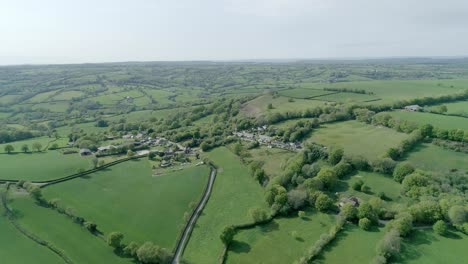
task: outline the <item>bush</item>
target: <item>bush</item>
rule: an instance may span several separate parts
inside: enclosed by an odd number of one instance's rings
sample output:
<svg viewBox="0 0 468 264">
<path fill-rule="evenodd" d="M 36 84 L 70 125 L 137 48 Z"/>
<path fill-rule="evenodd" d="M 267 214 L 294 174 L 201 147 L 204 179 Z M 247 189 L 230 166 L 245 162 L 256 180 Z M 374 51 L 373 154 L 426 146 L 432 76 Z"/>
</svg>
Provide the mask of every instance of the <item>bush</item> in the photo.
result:
<svg viewBox="0 0 468 264">
<path fill-rule="evenodd" d="M 412 205 L 409 209 L 409 211 L 415 222 L 425 224 L 432 224 L 436 222 L 438 220 L 442 219 L 442 214 L 440 206 L 437 202 L 433 201 L 423 201 L 419 203 L 414 205 Z"/>
<path fill-rule="evenodd" d="M 307 217 L 306 216 L 306 213 L 303 211 L 298 211 L 298 217 L 303 218 Z"/>
<path fill-rule="evenodd" d="M 97 230 L 97 225 L 95 223 L 91 222 L 84 222 L 85 229 L 86 227 L 91 233 L 95 233 Z"/>
<path fill-rule="evenodd" d="M 323 193 L 320 193 L 317 197 L 315 202 L 315 206 L 319 211 L 324 212 L 328 211 L 333 205 L 333 200 L 327 195 Z"/>
<path fill-rule="evenodd" d="M 467 213 L 466 209 L 462 206 L 459 205 L 455 205 L 450 208 L 448 212 L 448 216 L 453 225 L 461 225 L 465 222 L 467 221 Z"/>
<path fill-rule="evenodd" d="M 253 208 L 249 210 L 249 213 L 252 219 L 255 223 L 261 222 L 267 219 L 268 217 L 267 213 L 265 210 L 258 208 Z"/>
<path fill-rule="evenodd" d="M 333 147 L 330 152 L 328 157 L 328 161 L 333 165 L 335 165 L 340 162 L 343 156 L 344 152 L 343 148 L 339 147 Z"/>
<path fill-rule="evenodd" d="M 358 218 L 366 218 L 375 223 L 377 222 L 378 218 L 377 214 L 370 204 L 364 202 L 360 204 L 358 208 L 358 215 L 357 213 Z"/>
<path fill-rule="evenodd" d="M 124 247 L 123 251 L 126 256 L 132 257 L 136 258 L 137 256 L 137 252 L 140 246 L 136 243 L 137 242 L 132 241 L 125 247 Z"/>
<path fill-rule="evenodd" d="M 366 230 L 366 231 L 370 229 L 372 225 L 372 222 L 367 218 L 362 218 L 360 219 L 358 224 L 361 229 Z"/>
<path fill-rule="evenodd" d="M 321 181 L 323 182 L 325 188 L 329 190 L 332 190 L 336 185 L 338 181 L 336 174 L 336 173 L 333 169 L 327 168 L 322 168 L 318 174 L 317 173 L 317 178 Z"/>
<path fill-rule="evenodd" d="M 395 230 L 391 230 L 385 234 L 382 240 L 381 239 L 377 245 L 377 246 L 376 250 L 378 255 L 382 256 L 388 259 L 399 254 L 401 246 L 401 240 L 399 232 Z"/>
<path fill-rule="evenodd" d="M 334 170 L 338 178 L 341 178 L 352 172 L 353 169 L 351 165 L 347 162 L 341 161 L 334 167 Z"/>
<path fill-rule="evenodd" d="M 360 179 L 358 180 L 352 184 L 352 188 L 357 191 L 361 191 L 361 188 L 364 184 L 364 182 Z"/>
<path fill-rule="evenodd" d="M 385 174 L 393 174 L 393 171 L 396 165 L 396 162 L 393 160 L 389 158 L 385 158 L 383 159 L 379 159 L 372 162 L 372 166 L 374 170 L 374 171 L 379 172 Z"/>
<path fill-rule="evenodd" d="M 233 239 L 236 232 L 235 228 L 232 226 L 226 226 L 223 230 L 220 236 L 220 238 L 224 245 L 229 245 Z"/>
<path fill-rule="evenodd" d="M 346 220 L 354 220 L 357 216 L 357 210 L 355 206 L 353 204 L 349 203 L 345 203 L 342 207 L 340 211 L 341 215 L 343 215 L 343 218 L 344 216 Z"/>
<path fill-rule="evenodd" d="M 120 248 L 121 246 L 121 241 L 123 240 L 124 236 L 121 232 L 111 232 L 108 237 L 107 240 L 108 245 L 109 245 L 114 248 Z"/>
<path fill-rule="evenodd" d="M 364 193 L 369 193 L 370 191 L 370 187 L 365 184 L 364 183 L 361 187 L 360 191 Z"/>
<path fill-rule="evenodd" d="M 447 226 L 443 220 L 438 220 L 433 226 L 433 228 L 434 232 L 440 235 L 445 235 L 447 231 Z"/>
<path fill-rule="evenodd" d="M 306 201 L 308 197 L 308 196 L 306 192 L 307 191 L 295 189 L 290 191 L 287 194 L 288 200 L 288 204 L 295 210 L 302 208 L 305 204 Z"/>
<path fill-rule="evenodd" d="M 394 220 L 389 222 L 388 225 L 389 229 L 393 229 L 398 231 L 399 232 L 401 236 L 405 236 L 409 234 L 412 230 L 413 228 L 413 217 L 408 213 L 401 213 L 396 216 Z"/>
<path fill-rule="evenodd" d="M 137 257 L 140 262 L 147 264 L 157 264 L 170 263 L 171 259 L 171 254 L 165 249 L 153 244 L 152 242 L 146 242 L 141 246 L 140 246 L 136 252 Z"/>
<path fill-rule="evenodd" d="M 414 167 L 410 164 L 406 162 L 401 162 L 403 163 L 399 163 L 395 168 L 393 175 L 394 180 L 400 183 L 403 181 L 406 176 L 414 172 Z"/>
</svg>

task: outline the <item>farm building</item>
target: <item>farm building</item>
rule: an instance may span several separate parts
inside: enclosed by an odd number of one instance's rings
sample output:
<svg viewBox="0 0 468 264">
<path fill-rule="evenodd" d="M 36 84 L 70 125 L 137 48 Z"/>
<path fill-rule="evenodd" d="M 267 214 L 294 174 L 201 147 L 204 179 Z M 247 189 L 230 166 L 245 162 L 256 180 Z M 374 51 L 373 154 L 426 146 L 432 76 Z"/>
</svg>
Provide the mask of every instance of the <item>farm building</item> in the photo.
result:
<svg viewBox="0 0 468 264">
<path fill-rule="evenodd" d="M 407 105 L 409 106 L 405 106 L 404 109 L 408 111 L 412 111 L 415 112 L 420 110 L 422 108 L 418 105 Z"/>
<path fill-rule="evenodd" d="M 98 148 L 98 152 L 108 151 L 116 148 L 116 147 L 112 145 L 107 145 L 109 146 L 102 146 Z"/>
</svg>

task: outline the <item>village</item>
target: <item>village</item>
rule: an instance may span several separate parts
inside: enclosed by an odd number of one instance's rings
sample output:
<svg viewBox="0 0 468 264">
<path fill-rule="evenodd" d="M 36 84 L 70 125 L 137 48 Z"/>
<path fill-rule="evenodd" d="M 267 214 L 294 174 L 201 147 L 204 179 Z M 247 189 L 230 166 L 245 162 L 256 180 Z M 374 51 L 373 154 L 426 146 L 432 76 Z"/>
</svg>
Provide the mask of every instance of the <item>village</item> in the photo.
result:
<svg viewBox="0 0 468 264">
<path fill-rule="evenodd" d="M 162 137 L 151 137 L 141 132 L 135 135 L 131 134 L 123 135 L 120 139 L 121 143 L 117 144 L 111 144 L 98 147 L 95 151 L 87 148 L 82 148 L 78 151 L 80 156 L 94 156 L 99 158 L 102 157 L 124 154 L 128 156 L 148 156 L 151 160 L 159 162 L 159 168 L 169 168 L 177 163 L 184 164 L 190 162 L 190 156 L 197 160 L 200 159 L 199 152 L 189 147 L 186 147 Z M 109 136 L 108 135 L 107 140 L 116 141 L 117 137 Z"/>
<path fill-rule="evenodd" d="M 254 128 L 250 130 L 246 130 L 233 132 L 233 134 L 241 140 L 251 142 L 257 142 L 262 145 L 266 145 L 269 148 L 276 148 L 288 150 L 293 151 L 298 151 L 303 148 L 301 142 L 284 142 L 277 139 L 273 137 L 266 135 L 267 126 L 265 125 L 260 127 Z"/>
</svg>

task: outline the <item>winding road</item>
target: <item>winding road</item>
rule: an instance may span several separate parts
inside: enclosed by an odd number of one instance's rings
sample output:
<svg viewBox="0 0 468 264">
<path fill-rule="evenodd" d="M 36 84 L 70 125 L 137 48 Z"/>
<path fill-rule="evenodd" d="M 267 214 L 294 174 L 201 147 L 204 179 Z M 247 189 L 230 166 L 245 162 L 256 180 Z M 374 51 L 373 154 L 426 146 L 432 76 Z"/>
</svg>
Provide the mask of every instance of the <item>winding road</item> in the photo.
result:
<svg viewBox="0 0 468 264">
<path fill-rule="evenodd" d="M 173 259 L 172 264 L 179 264 L 180 260 L 185 248 L 187 245 L 196 222 L 202 211 L 209 199 L 212 189 L 216 176 L 217 170 L 212 167 L 210 173 L 209 179 L 202 198 L 193 212 L 189 220 L 184 228 L 183 233 L 177 244 Z"/>
</svg>

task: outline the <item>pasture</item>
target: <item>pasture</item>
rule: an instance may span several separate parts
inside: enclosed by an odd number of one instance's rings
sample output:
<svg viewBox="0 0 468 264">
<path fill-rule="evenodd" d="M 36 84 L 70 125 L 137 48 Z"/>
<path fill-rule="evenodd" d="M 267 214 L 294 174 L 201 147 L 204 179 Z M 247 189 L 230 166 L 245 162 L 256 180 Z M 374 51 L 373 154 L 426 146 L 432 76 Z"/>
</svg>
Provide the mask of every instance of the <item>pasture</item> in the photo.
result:
<svg viewBox="0 0 468 264">
<path fill-rule="evenodd" d="M 190 204 L 198 202 L 207 181 L 209 170 L 206 166 L 193 167 L 160 175 L 154 176 L 149 163 L 147 159 L 143 158 L 138 160 L 128 161 L 98 172 L 66 182 L 44 188 L 44 194 L 48 199 L 59 198 L 64 206 L 70 206 L 76 210 L 77 214 L 98 224 L 98 228 L 106 234 L 113 231 L 121 231 L 125 236 L 124 242 L 135 241 L 141 243 L 145 241 L 151 241 L 163 247 L 170 249 L 174 247 L 176 239 L 184 223 L 184 213 L 191 211 Z"/>
<path fill-rule="evenodd" d="M 50 150 L 42 152 L 9 154 L 0 154 L 0 166 L 2 169 L 2 178 L 5 179 L 20 180 L 33 181 L 48 180 L 66 176 L 76 173 L 80 170 L 92 169 L 92 165 L 89 157 L 80 157 L 77 153 L 65 155 L 55 150 Z"/>
<path fill-rule="evenodd" d="M 264 169 L 267 176 L 271 178 L 282 174 L 286 165 L 288 160 L 295 155 L 295 153 L 287 150 L 275 148 L 270 149 L 264 146 L 259 147 L 248 151 L 251 157 L 246 157 L 247 160 L 260 162 L 263 164 L 262 168 Z"/>
<path fill-rule="evenodd" d="M 391 147 L 397 146 L 400 142 L 408 137 L 406 134 L 397 132 L 391 129 L 383 127 L 378 127 L 361 123 L 357 121 L 348 121 L 344 122 L 334 123 L 322 125 L 319 129 L 314 130 L 308 140 L 314 142 L 328 146 L 340 146 L 344 148 L 345 154 L 360 155 L 370 160 L 372 160 L 381 156 Z"/>
<path fill-rule="evenodd" d="M 249 171 L 241 162 L 238 157 L 233 154 L 226 147 L 221 147 L 206 153 L 206 157 L 212 161 L 219 167 L 217 175 L 210 198 L 192 233 L 191 238 L 184 253 L 183 258 L 190 262 L 197 263 L 217 263 L 217 259 L 222 251 L 223 245 L 219 237 L 224 227 L 230 225 L 251 222 L 248 212 L 253 207 L 267 208 L 263 198 L 263 190 L 259 184 L 251 177 Z"/>
<path fill-rule="evenodd" d="M 456 102 L 443 104 L 441 104 L 447 106 L 447 110 L 446 114 L 451 115 L 458 115 L 467 116 L 468 118 L 468 101 L 458 101 L 460 102 Z M 431 109 L 437 109 L 438 106 L 432 106 Z"/>
<path fill-rule="evenodd" d="M 83 227 L 75 223 L 70 218 L 51 209 L 39 206 L 25 193 L 12 194 L 9 196 L 11 200 L 9 204 L 13 210 L 16 216 L 16 220 L 27 230 L 52 244 L 63 252 L 76 263 L 133 263 L 130 259 L 121 258 L 114 253 L 112 248 L 108 246 L 104 240 L 92 234 Z"/>
<path fill-rule="evenodd" d="M 451 116 L 436 114 L 421 112 L 411 112 L 401 110 L 403 111 L 399 111 L 387 112 L 392 116 L 401 120 L 405 120 L 413 122 L 422 125 L 426 124 L 430 124 L 435 127 L 444 129 L 448 130 L 453 129 L 457 129 L 468 130 L 468 118 L 455 116 Z"/>
<path fill-rule="evenodd" d="M 332 92 L 323 90 L 315 89 L 299 88 L 295 88 L 293 89 L 289 89 L 278 91 L 278 94 L 282 95 L 282 96 L 295 98 L 302 99 L 306 99 L 321 96 L 328 94 L 334 93 L 336 92 Z"/>
<path fill-rule="evenodd" d="M 363 102 L 376 101 L 380 100 L 380 98 L 374 95 L 363 94 L 353 93 L 342 92 L 338 93 L 333 93 L 322 96 L 315 97 L 314 100 L 318 100 L 335 102 L 344 103 L 354 103 Z"/>
<path fill-rule="evenodd" d="M 36 143 L 40 143 L 42 145 L 43 149 L 47 146 L 51 142 L 55 140 L 55 138 L 51 138 L 47 137 L 43 136 L 45 137 L 41 137 L 33 138 L 25 140 L 17 141 L 1 144 L 0 145 L 0 153 L 5 153 L 4 149 L 6 145 L 11 145 L 14 147 L 14 151 L 17 152 L 22 152 L 21 147 L 24 145 L 28 145 L 30 150 L 32 149 L 32 144 Z"/>
<path fill-rule="evenodd" d="M 468 253 L 466 245 L 468 245 L 468 236 L 461 233 L 451 230 L 448 235 L 444 236 L 437 235 L 430 229 L 426 230 L 414 230 L 407 239 L 405 239 L 402 245 L 402 249 L 400 254 L 400 258 L 391 263 L 406 264 L 427 264 L 450 263 L 463 263 L 468 257 Z"/>
<path fill-rule="evenodd" d="M 454 170 L 461 172 L 468 172 L 468 154 L 462 152 L 458 152 L 438 146 L 431 144 L 424 143 L 418 146 L 411 152 L 407 155 L 406 160 L 413 164 L 415 167 L 423 169 L 428 171 L 432 171 L 442 173 L 449 173 Z"/>
<path fill-rule="evenodd" d="M 371 263 L 371 261 L 375 255 L 375 246 L 385 233 L 377 229 L 369 231 L 365 231 L 353 224 L 347 224 L 341 232 L 336 237 L 322 252 L 314 262 L 315 263 L 323 264 L 340 263 L 354 264 Z"/>
<path fill-rule="evenodd" d="M 311 211 L 307 211 L 304 219 L 297 217 L 288 217 L 278 218 L 267 224 L 250 229 L 240 231 L 234 238 L 234 240 L 229 248 L 228 255 L 226 263 L 231 264 L 240 263 L 292 263 L 296 260 L 300 259 L 311 246 L 319 239 L 320 235 L 327 232 L 334 223 L 334 216 Z"/>
<path fill-rule="evenodd" d="M 371 172 L 358 171 L 355 175 L 351 176 L 349 180 L 345 182 L 342 182 L 339 184 L 347 188 L 346 194 L 348 195 L 355 196 L 363 200 L 367 200 L 376 195 L 380 192 L 384 192 L 386 196 L 392 200 L 390 201 L 399 201 L 404 198 L 400 195 L 401 189 L 401 185 L 395 181 L 394 181 L 392 177 L 377 173 Z M 361 179 L 370 189 L 369 193 L 365 193 L 358 191 L 352 190 L 351 185 Z"/>
<path fill-rule="evenodd" d="M 27 237 L 17 230 L 12 223 L 11 224 L 4 214 L 4 208 L 0 203 L 0 245 L 1 243 L 0 252 L 1 259 L 6 263 L 18 264 L 29 263 L 63 263 L 63 260 L 55 254 Z M 4 187 L 0 185 L 0 193 L 4 191 Z"/>
</svg>

